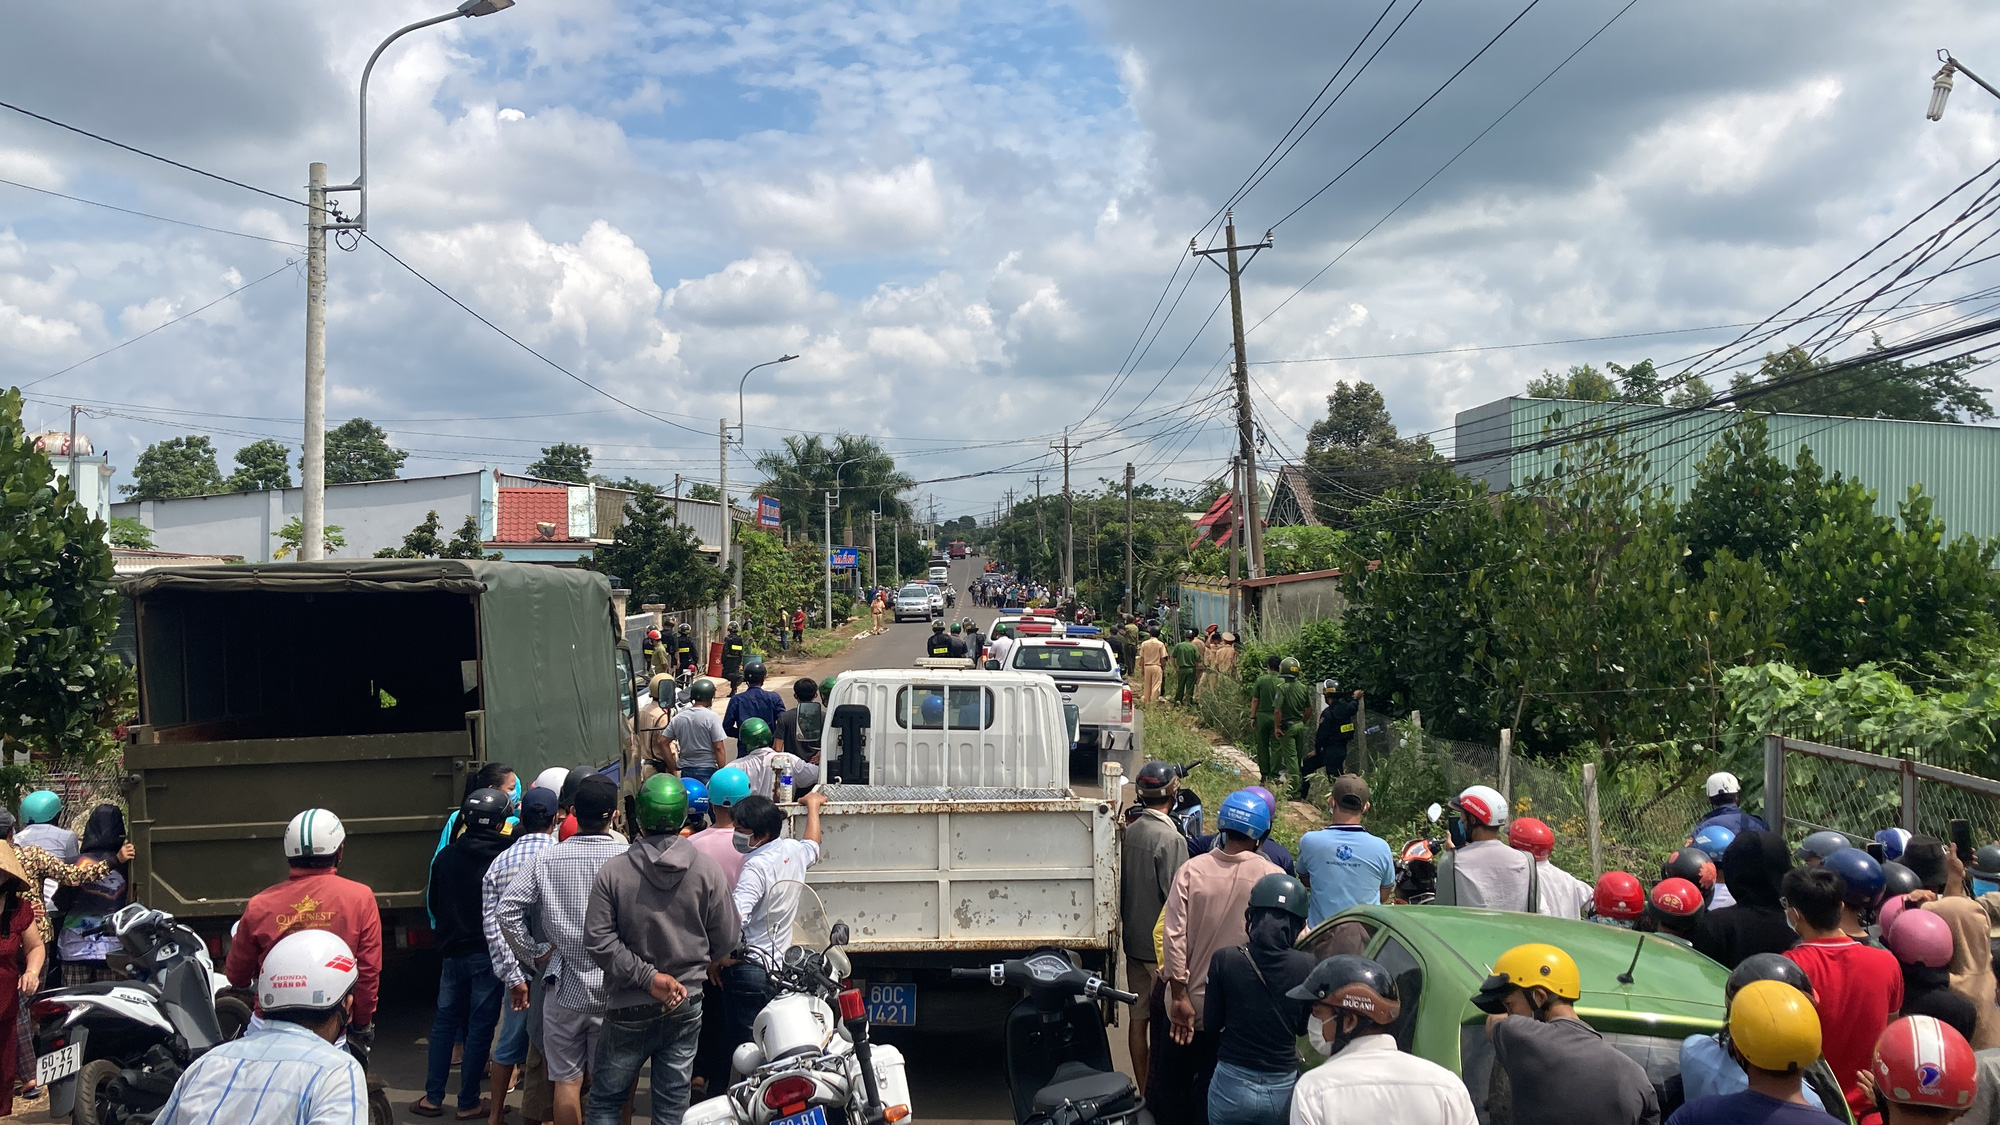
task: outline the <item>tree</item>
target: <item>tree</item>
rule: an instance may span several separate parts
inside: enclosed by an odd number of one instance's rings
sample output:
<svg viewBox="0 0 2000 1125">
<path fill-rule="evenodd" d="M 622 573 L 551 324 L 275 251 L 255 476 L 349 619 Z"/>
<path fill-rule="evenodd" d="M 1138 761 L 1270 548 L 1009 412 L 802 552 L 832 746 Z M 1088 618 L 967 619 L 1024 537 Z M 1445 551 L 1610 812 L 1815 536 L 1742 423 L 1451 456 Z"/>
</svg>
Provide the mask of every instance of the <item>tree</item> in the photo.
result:
<svg viewBox="0 0 2000 1125">
<path fill-rule="evenodd" d="M 112 587 L 113 563 L 105 525 L 90 517 L 58 479 L 47 456 L 32 446 L 22 427 L 22 396 L 17 388 L 0 393 L 0 545 L 0 660 L 0 738 L 23 741 L 54 755 L 76 757 L 87 753 L 116 722 L 131 689 L 131 674 L 107 646 L 117 625 L 119 600 Z"/>
<path fill-rule="evenodd" d="M 1612 362 L 1605 365 L 1609 375 L 1588 364 L 1574 365 L 1562 374 L 1546 371 L 1528 383 L 1525 391 L 1529 397 L 1568 400 L 1663 405 L 1668 385 L 1649 358 L 1628 367 Z M 1677 386 L 1673 405 L 1702 405 L 1714 396 L 1697 377 Z"/>
<path fill-rule="evenodd" d="M 591 480 L 590 468 L 593 456 L 587 446 L 560 442 L 542 449 L 542 457 L 527 467 L 526 472 L 529 476 L 581 484 L 587 483 Z"/>
<path fill-rule="evenodd" d="M 1801 447 L 1794 466 L 1789 466 L 1770 452 L 1768 427 L 1762 415 L 1747 412 L 1702 458 L 1688 497 L 1674 517 L 1689 550 L 1683 564 L 1690 575 L 1699 575 L 1709 559 L 1725 548 L 1740 558 L 1756 558 L 1773 567 L 1809 527 L 1818 521 L 1830 498 L 1827 490 L 1847 487 L 1837 475 L 1829 482 L 1808 448 Z"/>
<path fill-rule="evenodd" d="M 872 438 L 842 433 L 829 442 L 816 435 L 787 436 L 780 450 L 767 451 L 758 457 L 755 465 L 766 475 L 760 490 L 780 500 L 782 525 L 799 534 L 814 536 L 822 526 L 824 498 L 829 492 L 836 494 L 833 521 L 845 542 L 851 542 L 855 527 L 864 526 L 870 512 L 880 512 L 883 520 L 907 518 L 911 511 L 899 496 L 915 485 L 914 479 L 896 468 L 894 460 Z"/>
<path fill-rule="evenodd" d="M 1976 357 L 1965 356 L 1912 367 L 1899 360 L 1878 360 L 1829 374 L 1816 374 L 1829 365 L 1796 346 L 1766 355 L 1757 373 L 1740 373 L 1732 379 L 1732 391 L 1745 403 L 1759 410 L 1855 417 L 1881 417 L 1921 421 L 1958 423 L 1995 418 L 1995 413 L 1984 392 L 1966 379 L 1966 372 L 1983 365 Z"/>
<path fill-rule="evenodd" d="M 685 498 L 696 501 L 719 502 L 722 494 L 717 486 L 701 482 L 695 482 L 690 484 L 685 493 Z"/>
<path fill-rule="evenodd" d="M 276 490 L 286 489 L 292 486 L 288 462 L 289 452 L 285 445 L 272 439 L 261 439 L 245 445 L 236 452 L 234 459 L 237 468 L 227 480 L 226 487 L 233 492 Z"/>
<path fill-rule="evenodd" d="M 1315 512 L 1321 523 L 1334 528 L 1351 527 L 1353 511 L 1391 490 L 1412 484 L 1427 467 L 1440 461 L 1427 437 L 1401 438 L 1379 391 L 1368 382 L 1338 383 L 1327 399 L 1327 416 L 1308 429 L 1305 469 L 1313 494 Z"/>
<path fill-rule="evenodd" d="M 118 548 L 138 550 L 155 550 L 151 530 L 134 517 L 112 517 L 109 522 L 108 531 L 110 545 Z"/>
<path fill-rule="evenodd" d="M 687 610 L 714 603 L 730 585 L 729 572 L 719 568 L 699 551 L 699 544 L 689 529 L 674 520 L 667 497 L 644 493 L 635 495 L 629 503 L 625 523 L 617 529 L 612 543 L 599 548 L 594 558 L 583 564 L 590 569 L 617 576 L 631 592 L 631 604 L 661 603 L 674 610 Z"/>
<path fill-rule="evenodd" d="M 1529 397 L 1597 402 L 1609 402 L 1618 398 L 1618 389 L 1611 379 L 1589 363 L 1571 366 L 1566 373 L 1558 374 L 1547 370 L 1527 384 L 1526 392 Z"/>
<path fill-rule="evenodd" d="M 661 494 L 665 492 L 659 485 L 627 476 L 614 480 L 600 475 L 591 477 L 599 486 L 637 493 Z"/>
<path fill-rule="evenodd" d="M 367 419 L 356 417 L 327 432 L 325 443 L 325 480 L 327 484 L 342 484 L 395 478 L 408 457 L 408 452 L 389 447 L 386 432 Z"/>
<path fill-rule="evenodd" d="M 281 542 L 273 553 L 274 559 L 282 560 L 298 553 L 303 539 L 302 519 L 295 516 L 276 532 L 271 534 Z M 323 525 L 322 551 L 328 553 L 345 546 L 344 529 L 338 525 Z"/>
<path fill-rule="evenodd" d="M 437 558 L 446 546 L 439 536 L 440 520 L 436 510 L 429 510 L 424 520 L 405 536 L 402 548 L 384 548 L 376 550 L 374 558 Z"/>
<path fill-rule="evenodd" d="M 222 493 L 225 489 L 210 439 L 203 435 L 188 435 L 154 443 L 140 454 L 132 471 L 134 483 L 120 486 L 120 490 L 135 500 L 156 499 Z"/>
<path fill-rule="evenodd" d="M 475 518 L 468 514 L 453 538 L 439 553 L 439 557 L 457 559 L 499 561 L 503 559 L 503 553 L 484 553 L 481 530 Z"/>
</svg>

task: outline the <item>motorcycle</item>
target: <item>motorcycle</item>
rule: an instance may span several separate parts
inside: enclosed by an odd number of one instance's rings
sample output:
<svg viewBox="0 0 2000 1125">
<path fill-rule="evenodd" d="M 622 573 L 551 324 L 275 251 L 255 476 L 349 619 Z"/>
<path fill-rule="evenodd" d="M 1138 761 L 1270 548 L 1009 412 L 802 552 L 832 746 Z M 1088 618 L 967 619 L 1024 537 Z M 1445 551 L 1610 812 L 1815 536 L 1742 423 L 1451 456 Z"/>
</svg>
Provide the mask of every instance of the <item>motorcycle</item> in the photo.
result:
<svg viewBox="0 0 2000 1125">
<path fill-rule="evenodd" d="M 1427 905 L 1434 903 L 1438 873 L 1437 860 L 1446 849 L 1444 837 L 1410 839 L 1398 855 L 1396 865 L 1395 902 L 1400 904 Z M 1428 819 L 1433 825 L 1437 824 L 1443 812 L 1441 805 L 1434 803 L 1427 810 Z"/>
<path fill-rule="evenodd" d="M 738 1046 L 731 1060 L 732 1082 L 726 1095 L 691 1105 L 683 1125 L 892 1125 L 910 1116 L 910 1098 L 902 1055 L 895 1047 L 871 1043 L 864 997 L 846 980 L 852 967 L 842 949 L 850 935 L 845 923 L 835 923 L 823 951 L 800 945 L 790 948 L 778 964 L 765 967 L 775 994 L 755 1018 L 751 1042 Z"/>
<path fill-rule="evenodd" d="M 954 979 L 981 979 L 1022 990 L 1023 996 L 1008 1015 L 1005 1040 L 1008 1083 L 1016 1122 L 1022 1125 L 1124 1125 L 1138 1122 L 1145 1102 L 1131 1078 L 1114 1069 L 1099 1000 L 1135 1004 L 1140 999 L 1081 969 L 1067 952 L 1047 947 L 1025 958 L 995 964 L 986 969 L 952 969 Z"/>
<path fill-rule="evenodd" d="M 29 1010 L 35 1025 L 36 1081 L 49 1090 L 51 1117 L 71 1116 L 78 1125 L 146 1125 L 163 1105 L 186 1067 L 210 1048 L 241 1035 L 252 1017 L 247 1003 L 222 993 L 228 982 L 215 970 L 203 939 L 168 913 L 132 903 L 110 916 L 103 924 L 128 954 L 127 981 L 101 982 L 51 990 L 38 994 Z"/>
</svg>

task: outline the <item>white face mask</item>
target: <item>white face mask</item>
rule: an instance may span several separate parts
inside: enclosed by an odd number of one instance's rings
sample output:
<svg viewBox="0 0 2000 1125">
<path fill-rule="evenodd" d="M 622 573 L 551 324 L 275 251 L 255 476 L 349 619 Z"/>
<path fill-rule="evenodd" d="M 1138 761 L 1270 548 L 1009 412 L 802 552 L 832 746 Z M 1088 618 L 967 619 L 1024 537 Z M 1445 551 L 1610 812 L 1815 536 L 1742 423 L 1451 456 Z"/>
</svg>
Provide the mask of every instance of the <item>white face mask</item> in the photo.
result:
<svg viewBox="0 0 2000 1125">
<path fill-rule="evenodd" d="M 1340 1045 L 1327 1039 L 1324 1033 L 1324 1026 L 1327 1021 L 1315 1017 L 1309 1019 L 1306 1033 L 1310 1046 L 1322 1055 L 1330 1057 Z"/>
</svg>

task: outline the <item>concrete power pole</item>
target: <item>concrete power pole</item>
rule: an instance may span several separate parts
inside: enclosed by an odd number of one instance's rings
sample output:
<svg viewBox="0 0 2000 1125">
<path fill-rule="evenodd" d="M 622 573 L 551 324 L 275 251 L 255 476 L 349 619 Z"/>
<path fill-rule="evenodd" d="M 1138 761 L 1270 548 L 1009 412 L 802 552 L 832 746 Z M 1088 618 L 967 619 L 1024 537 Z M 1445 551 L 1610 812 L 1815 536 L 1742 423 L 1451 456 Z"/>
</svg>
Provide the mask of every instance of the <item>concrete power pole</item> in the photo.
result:
<svg viewBox="0 0 2000 1125">
<path fill-rule="evenodd" d="M 1241 518 L 1241 464 L 1239 456 L 1231 456 L 1230 496 L 1235 513 L 1228 556 L 1228 573 L 1230 589 L 1228 615 L 1231 632 L 1240 632 L 1240 620 L 1239 551 L 1243 536 L 1243 524 Z"/>
<path fill-rule="evenodd" d="M 869 542 L 871 586 L 879 586 L 879 567 L 877 563 L 876 540 L 877 525 L 879 521 L 879 512 L 870 512 Z"/>
<path fill-rule="evenodd" d="M 719 541 L 720 552 L 718 564 L 726 574 L 730 566 L 730 544 L 732 532 L 729 505 L 728 469 L 729 425 L 726 418 L 719 419 L 719 477 L 721 504 L 721 529 Z M 720 633 L 727 634 L 731 621 L 731 583 L 725 585 L 721 600 Z"/>
<path fill-rule="evenodd" d="M 1134 555 L 1133 538 L 1134 534 L 1133 509 L 1134 465 L 1128 461 L 1125 466 L 1125 519 L 1126 525 L 1125 548 L 1125 590 L 1123 602 L 1124 611 L 1128 616 L 1134 611 Z"/>
<path fill-rule="evenodd" d="M 1232 374 L 1235 382 L 1239 456 L 1242 460 L 1243 494 L 1249 498 L 1250 504 L 1238 507 L 1238 516 L 1245 531 L 1249 578 L 1262 577 L 1263 565 L 1261 520 L 1251 509 L 1258 501 L 1254 430 L 1249 391 L 1240 281 L 1242 271 L 1261 249 L 1270 248 L 1274 243 L 1268 230 L 1263 241 L 1256 244 L 1238 246 L 1232 210 L 1226 216 L 1225 247 L 1204 250 L 1191 246 L 1192 253 L 1212 259 L 1212 255 L 1225 255 L 1229 284 L 1235 362 Z M 1250 250 L 1250 258 L 1239 258 L 1239 251 Z"/>
<path fill-rule="evenodd" d="M 1073 592 L 1075 588 L 1073 518 L 1073 497 L 1070 480 L 1070 463 L 1072 453 L 1081 447 L 1081 443 L 1070 443 L 1066 429 L 1061 443 L 1052 443 L 1051 448 L 1058 450 L 1063 458 L 1063 492 L 1065 507 L 1065 535 L 1062 582 L 1065 594 Z"/>
<path fill-rule="evenodd" d="M 318 561 L 324 555 L 326 320 L 327 261 L 326 256 L 326 165 L 322 161 L 309 164 L 305 393 L 302 450 L 302 490 L 301 537 L 298 554 L 300 561 Z"/>
<path fill-rule="evenodd" d="M 831 612 L 832 579 L 833 573 L 831 531 L 831 516 L 835 500 L 835 493 L 827 492 L 824 497 L 824 533 L 826 554 L 824 576 L 824 617 L 825 627 L 829 629 L 833 627 Z"/>
</svg>

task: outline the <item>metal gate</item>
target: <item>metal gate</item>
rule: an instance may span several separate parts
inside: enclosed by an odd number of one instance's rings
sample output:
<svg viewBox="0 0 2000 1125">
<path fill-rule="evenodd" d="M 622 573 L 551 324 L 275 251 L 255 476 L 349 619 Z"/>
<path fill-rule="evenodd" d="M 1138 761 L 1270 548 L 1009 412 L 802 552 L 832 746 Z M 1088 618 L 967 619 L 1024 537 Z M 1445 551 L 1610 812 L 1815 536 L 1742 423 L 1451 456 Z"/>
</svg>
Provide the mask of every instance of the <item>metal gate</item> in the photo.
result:
<svg viewBox="0 0 2000 1125">
<path fill-rule="evenodd" d="M 2000 781 L 1909 759 L 1887 756 L 1772 734 L 1765 739 L 1765 818 L 1775 827 L 1796 826 L 1807 831 L 1834 830 L 1865 841 L 1882 828 L 1897 827 L 1948 840 L 1950 820 L 1970 820 L 1975 840 L 2000 840 Z"/>
</svg>

